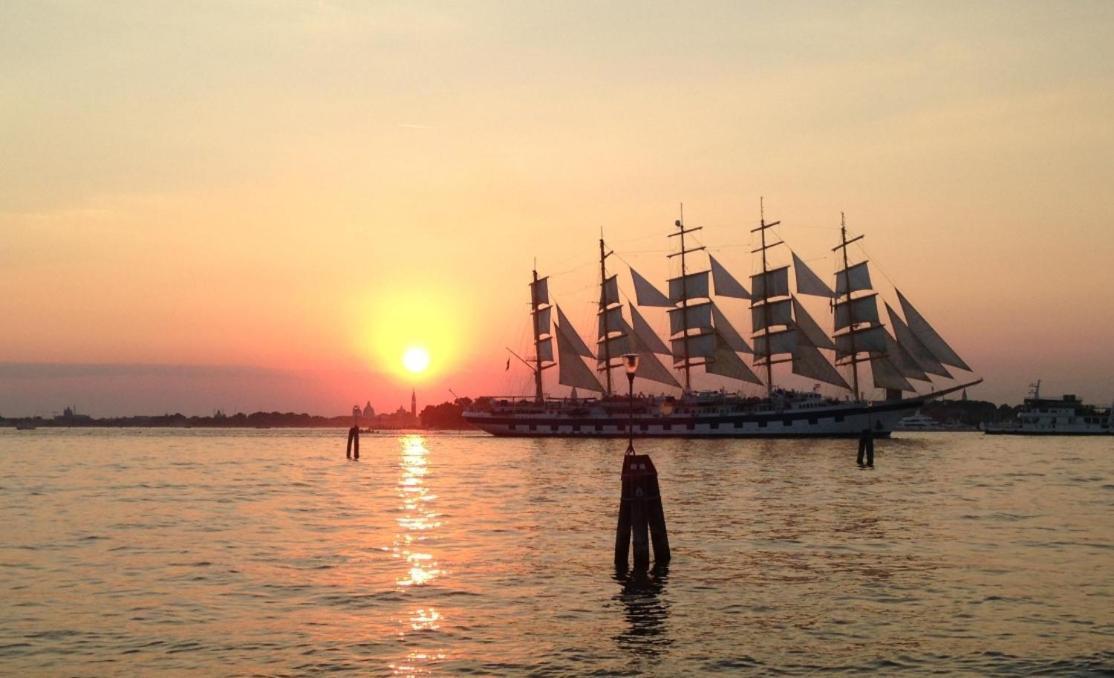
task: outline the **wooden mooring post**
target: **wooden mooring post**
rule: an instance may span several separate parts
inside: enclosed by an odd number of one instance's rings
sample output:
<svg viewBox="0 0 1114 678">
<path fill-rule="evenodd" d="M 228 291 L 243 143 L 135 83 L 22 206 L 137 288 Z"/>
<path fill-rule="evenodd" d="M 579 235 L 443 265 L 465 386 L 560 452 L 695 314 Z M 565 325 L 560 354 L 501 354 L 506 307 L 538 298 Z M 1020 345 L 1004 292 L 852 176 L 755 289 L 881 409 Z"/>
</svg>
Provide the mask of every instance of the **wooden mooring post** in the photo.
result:
<svg viewBox="0 0 1114 678">
<path fill-rule="evenodd" d="M 858 446 L 857 463 L 860 467 L 874 467 L 874 437 L 871 428 L 865 428 L 860 435 Z"/>
<path fill-rule="evenodd" d="M 353 407 L 353 425 L 348 432 L 348 438 L 346 448 L 346 459 L 359 460 L 359 449 L 360 445 L 359 438 L 359 418 L 361 410 L 358 405 Z"/>
<path fill-rule="evenodd" d="M 650 561 L 650 548 L 652 544 L 655 563 L 661 565 L 669 562 L 671 556 L 666 525 L 656 469 L 648 455 L 626 454 L 623 460 L 622 475 L 622 486 L 615 545 L 615 567 L 624 571 L 628 565 L 628 553 L 633 542 L 633 567 L 637 570 L 648 569 Z"/>
<path fill-rule="evenodd" d="M 666 565 L 671 557 L 656 468 L 648 455 L 636 455 L 633 444 L 634 420 L 633 383 L 639 363 L 639 355 L 626 353 L 623 357 L 629 385 L 628 447 L 624 456 L 621 477 L 622 485 L 615 544 L 615 566 L 617 570 L 626 571 L 628 564 L 627 556 L 633 541 L 635 570 L 646 570 L 649 566 L 650 558 L 649 549 L 652 541 L 656 565 Z"/>
<path fill-rule="evenodd" d="M 360 452 L 359 428 L 354 426 L 348 430 L 348 438 L 346 450 L 346 458 L 354 460 L 359 460 Z"/>
</svg>

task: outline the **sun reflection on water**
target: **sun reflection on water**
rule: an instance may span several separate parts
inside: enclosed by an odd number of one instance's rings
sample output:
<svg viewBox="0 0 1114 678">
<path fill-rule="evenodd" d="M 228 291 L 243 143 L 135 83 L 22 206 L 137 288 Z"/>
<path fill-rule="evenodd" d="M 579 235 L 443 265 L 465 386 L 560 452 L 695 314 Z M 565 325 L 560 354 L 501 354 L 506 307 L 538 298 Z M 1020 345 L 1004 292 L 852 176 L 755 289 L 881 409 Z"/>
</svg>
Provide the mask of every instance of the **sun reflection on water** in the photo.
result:
<svg viewBox="0 0 1114 678">
<path fill-rule="evenodd" d="M 401 449 L 399 463 L 400 476 L 396 488 L 400 504 L 400 514 L 396 520 L 399 529 L 392 550 L 392 556 L 404 562 L 404 568 L 395 581 L 397 590 L 403 592 L 427 585 L 445 574 L 430 549 L 428 541 L 443 524 L 434 508 L 437 497 L 427 485 L 429 451 L 424 438 L 418 434 L 400 437 Z M 399 636 L 439 631 L 444 618 L 438 609 L 427 603 L 411 610 L 406 618 L 400 619 Z M 427 674 L 432 666 L 446 658 L 443 652 L 427 648 L 411 650 L 399 663 L 390 665 L 394 673 L 406 675 Z"/>
<path fill-rule="evenodd" d="M 428 451 L 423 437 L 418 434 L 401 437 L 400 476 L 397 487 L 402 513 L 396 520 L 400 530 L 396 537 L 393 553 L 394 557 L 404 560 L 408 565 L 404 575 L 397 578 L 395 583 L 401 588 L 427 584 L 442 573 L 432 555 L 422 547 L 429 532 L 441 526 L 439 516 L 431 507 L 437 498 L 424 483 L 428 472 Z"/>
</svg>

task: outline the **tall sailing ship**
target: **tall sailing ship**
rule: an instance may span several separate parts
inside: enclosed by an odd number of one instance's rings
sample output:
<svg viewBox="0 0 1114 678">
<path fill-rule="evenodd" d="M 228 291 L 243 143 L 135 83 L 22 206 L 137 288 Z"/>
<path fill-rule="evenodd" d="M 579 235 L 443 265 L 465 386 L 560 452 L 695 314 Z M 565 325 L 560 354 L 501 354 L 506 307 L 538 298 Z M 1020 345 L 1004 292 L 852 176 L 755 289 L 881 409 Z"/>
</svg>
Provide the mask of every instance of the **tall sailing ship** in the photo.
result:
<svg viewBox="0 0 1114 678">
<path fill-rule="evenodd" d="M 846 223 L 841 219 L 841 241 L 833 249 L 841 263 L 832 288 L 792 250 L 789 264 L 771 267 L 769 251 L 787 245 L 769 231 L 781 222 L 766 222 L 764 212 L 756 229 L 761 270 L 750 277 L 750 290 L 702 246 L 692 246 L 693 234 L 702 229 L 675 222 L 676 251 L 667 256 L 679 262 L 680 275 L 667 281 L 667 294 L 630 267 L 636 303 L 621 303 L 617 274 L 608 274 L 609 251 L 602 237 L 599 242 L 600 287 L 595 351 L 583 340 L 559 305 L 551 302 L 548 280 L 534 271 L 530 287 L 534 356 L 519 359 L 533 372 L 534 397 L 494 396 L 480 398 L 464 414 L 466 421 L 497 436 L 626 437 L 630 426 L 637 437 L 809 437 L 858 436 L 866 429 L 887 437 L 899 421 L 930 400 L 978 383 L 981 378 L 936 389 L 931 377 L 955 380 L 948 368 L 972 371 L 899 290 L 897 296 L 902 314 L 884 302 L 889 326 L 881 318 L 867 260 L 853 262 L 848 247 L 864 236 L 848 237 Z M 672 393 L 629 398 L 625 388 L 617 388 L 612 372 L 631 354 L 639 356 L 635 378 L 666 386 Z M 750 343 L 717 302 L 722 298 L 748 301 L 751 326 Z M 784 388 L 776 383 L 774 365 L 788 363 L 793 373 L 817 383 L 811 392 Z M 806 309 L 799 296 L 823 297 L 832 311 L 832 331 L 827 333 Z M 638 309 L 666 308 L 670 334 L 663 340 Z M 544 379 L 546 370 L 557 366 L 557 383 L 573 388 L 569 397 L 546 397 Z M 740 387 L 737 392 L 693 388 L 701 372 Z M 863 391 L 866 366 L 875 388 L 885 391 L 883 399 L 867 400 Z M 847 392 L 842 398 L 821 396 L 820 382 Z M 749 395 L 741 390 L 746 383 L 765 390 L 762 395 Z M 918 393 L 911 380 L 928 384 L 928 390 Z M 693 270 L 694 254 L 709 263 Z"/>
</svg>

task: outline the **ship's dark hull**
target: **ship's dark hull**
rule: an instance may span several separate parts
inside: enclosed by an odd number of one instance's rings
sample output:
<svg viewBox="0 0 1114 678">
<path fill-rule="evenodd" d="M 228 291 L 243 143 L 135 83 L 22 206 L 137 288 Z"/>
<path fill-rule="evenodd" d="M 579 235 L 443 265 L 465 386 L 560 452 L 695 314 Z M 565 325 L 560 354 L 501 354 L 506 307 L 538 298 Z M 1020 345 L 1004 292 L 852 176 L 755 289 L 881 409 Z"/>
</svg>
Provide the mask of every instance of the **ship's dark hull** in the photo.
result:
<svg viewBox="0 0 1114 678">
<path fill-rule="evenodd" d="M 527 413 L 465 413 L 465 419 L 470 423 L 494 435 L 504 437 L 573 437 L 620 438 L 629 437 L 628 422 L 632 423 L 634 438 L 779 438 L 858 437 L 864 429 L 871 429 L 877 436 L 887 437 L 900 419 L 916 409 L 921 402 L 895 401 L 868 406 L 859 404 L 749 413 L 663 414 L 624 416 L 621 412 L 574 414 L 555 412 Z"/>
<path fill-rule="evenodd" d="M 913 412 L 927 401 L 970 385 L 966 384 L 943 391 L 911 398 L 870 403 L 860 402 L 817 401 L 789 403 L 781 409 L 767 405 L 743 411 L 734 411 L 729 397 L 718 405 L 705 403 L 682 412 L 666 412 L 646 407 L 643 400 L 636 401 L 633 418 L 614 400 L 608 410 L 586 407 L 571 410 L 566 406 L 535 407 L 522 411 L 507 408 L 465 412 L 464 417 L 469 423 L 493 435 L 504 437 L 549 437 L 622 438 L 631 435 L 627 422 L 633 424 L 633 438 L 842 438 L 859 437 L 867 428 L 880 438 L 889 436 L 899 420 Z"/>
<path fill-rule="evenodd" d="M 1109 430 L 1079 431 L 1061 430 L 1057 431 L 1047 430 L 1025 430 L 985 429 L 984 433 L 988 435 L 1005 435 L 1028 436 L 1054 436 L 1058 437 L 1069 436 L 1113 436 L 1114 432 Z"/>
</svg>

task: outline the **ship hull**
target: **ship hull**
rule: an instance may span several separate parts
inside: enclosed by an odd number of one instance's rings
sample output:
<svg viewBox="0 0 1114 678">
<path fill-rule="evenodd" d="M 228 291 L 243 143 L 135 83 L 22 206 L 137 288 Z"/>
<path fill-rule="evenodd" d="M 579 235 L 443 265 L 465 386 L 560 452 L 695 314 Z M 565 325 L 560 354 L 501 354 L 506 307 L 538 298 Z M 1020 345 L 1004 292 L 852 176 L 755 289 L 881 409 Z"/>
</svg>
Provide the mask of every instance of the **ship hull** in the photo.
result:
<svg viewBox="0 0 1114 678">
<path fill-rule="evenodd" d="M 634 438 L 790 438 L 857 437 L 868 428 L 878 437 L 888 437 L 899 420 L 918 407 L 923 401 L 918 400 L 886 402 L 869 405 L 858 403 L 840 406 L 737 413 L 713 413 L 636 415 L 632 418 Z M 543 413 L 520 414 L 470 412 L 465 414 L 466 421 L 493 435 L 503 437 L 553 437 L 624 438 L 629 436 L 628 419 L 619 413 L 574 415 L 562 413 Z"/>
<path fill-rule="evenodd" d="M 988 435 L 1007 435 L 1030 436 L 1110 436 L 1114 434 L 1110 429 L 1093 430 L 1035 430 L 1013 429 L 998 429 L 986 428 L 983 432 Z"/>
</svg>

